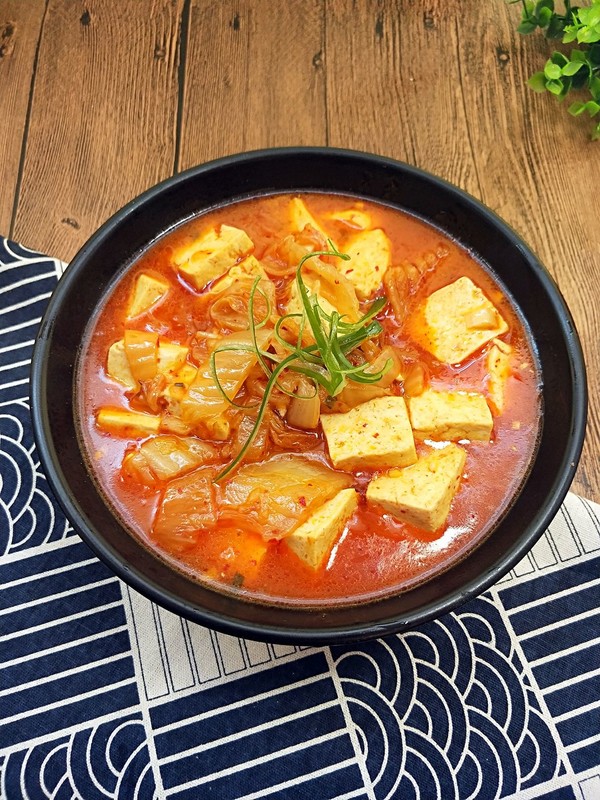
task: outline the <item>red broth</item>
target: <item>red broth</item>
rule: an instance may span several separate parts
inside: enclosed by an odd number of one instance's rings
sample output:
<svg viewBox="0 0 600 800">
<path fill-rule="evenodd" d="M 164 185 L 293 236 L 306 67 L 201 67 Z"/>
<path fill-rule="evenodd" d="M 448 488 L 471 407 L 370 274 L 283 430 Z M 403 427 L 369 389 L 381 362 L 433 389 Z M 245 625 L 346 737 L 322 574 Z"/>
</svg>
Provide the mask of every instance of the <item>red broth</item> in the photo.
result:
<svg viewBox="0 0 600 800">
<path fill-rule="evenodd" d="M 184 224 L 152 245 L 124 274 L 90 326 L 81 354 L 78 404 L 84 444 L 90 468 L 107 499 L 127 528 L 167 561 L 218 588 L 273 602 L 317 604 L 358 602 L 399 591 L 427 579 L 456 562 L 493 530 L 527 473 L 536 445 L 540 415 L 539 373 L 527 330 L 500 286 L 476 258 L 432 226 L 394 208 L 340 196 L 308 194 L 301 197 L 343 252 L 345 240 L 356 232 L 345 223 L 331 218 L 331 212 L 353 206 L 371 215 L 373 226 L 384 230 L 391 243 L 393 265 L 405 261 L 418 263 L 424 253 L 445 252 L 437 266 L 426 272 L 415 293 L 408 298 L 409 321 L 426 296 L 465 275 L 481 288 L 510 327 L 500 339 L 511 347 L 511 373 L 506 385 L 506 407 L 495 417 L 491 442 L 462 442 L 468 458 L 445 525 L 433 533 L 418 529 L 367 503 L 364 490 L 376 471 L 352 472 L 352 481 L 359 494 L 359 505 L 320 568 L 311 569 L 281 540 L 268 542 L 262 559 L 252 559 L 252 549 L 261 536 L 244 513 L 221 515 L 213 527 L 198 530 L 189 546 L 172 551 L 153 531 L 153 521 L 166 486 L 162 482 L 147 487 L 122 470 L 123 457 L 140 443 L 140 437 L 114 436 L 99 429 L 95 418 L 100 407 L 136 408 L 136 399 L 106 374 L 107 350 L 124 333 L 124 312 L 140 272 L 167 279 L 172 287 L 164 300 L 126 326 L 137 330 L 153 331 L 175 343 L 189 345 L 197 331 L 211 328 L 202 291 L 193 290 L 172 266 L 173 251 L 213 226 L 224 224 L 243 229 L 254 242 L 254 257 L 264 260 L 287 232 L 290 196 L 281 195 L 244 201 L 203 215 Z M 488 376 L 485 365 L 486 345 L 457 366 L 439 362 L 411 337 L 411 323 L 399 325 L 389 307 L 379 315 L 387 342 L 397 348 L 408 364 L 420 363 L 432 388 L 486 393 Z M 316 432 L 298 435 L 299 451 L 310 440 L 310 457 L 332 467 L 320 425 Z M 286 448 L 269 441 L 267 456 L 287 452 Z M 279 301 L 290 279 L 275 278 Z M 417 454 L 431 450 L 431 443 L 416 442 Z M 395 391 L 401 395 L 405 389 L 400 380 Z"/>
</svg>

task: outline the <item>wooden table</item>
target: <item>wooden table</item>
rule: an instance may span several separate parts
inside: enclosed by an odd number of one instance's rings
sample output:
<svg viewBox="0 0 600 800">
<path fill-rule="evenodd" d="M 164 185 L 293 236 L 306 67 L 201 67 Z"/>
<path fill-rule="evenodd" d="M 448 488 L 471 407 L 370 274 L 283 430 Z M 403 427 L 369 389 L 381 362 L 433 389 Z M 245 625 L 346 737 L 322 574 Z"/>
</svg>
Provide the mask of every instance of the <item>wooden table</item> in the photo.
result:
<svg viewBox="0 0 600 800">
<path fill-rule="evenodd" d="M 331 145 L 371 151 L 404 160 L 448 179 L 483 201 L 519 231 L 555 277 L 572 311 L 583 342 L 588 367 L 591 407 L 586 448 L 572 489 L 600 502 L 600 462 L 599 399 L 600 229 L 598 203 L 600 180 L 600 142 L 591 143 L 586 124 L 569 116 L 550 96 L 537 96 L 526 87 L 526 77 L 541 68 L 552 47 L 538 34 L 525 39 L 515 32 L 520 10 L 497 0 L 276 0 L 0 0 L 0 233 L 67 261 L 100 223 L 131 198 L 162 178 L 215 157 L 244 150 L 283 145 Z"/>
</svg>

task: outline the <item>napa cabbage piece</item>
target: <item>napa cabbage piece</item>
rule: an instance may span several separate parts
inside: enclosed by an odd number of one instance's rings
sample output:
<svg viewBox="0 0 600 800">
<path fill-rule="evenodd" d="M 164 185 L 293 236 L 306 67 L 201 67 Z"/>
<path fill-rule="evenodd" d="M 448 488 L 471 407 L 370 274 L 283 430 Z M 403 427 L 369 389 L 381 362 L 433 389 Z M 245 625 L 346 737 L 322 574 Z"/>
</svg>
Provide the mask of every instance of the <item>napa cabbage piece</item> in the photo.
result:
<svg viewBox="0 0 600 800">
<path fill-rule="evenodd" d="M 214 447 L 194 437 L 183 438 L 169 435 L 160 435 L 142 442 L 140 448 L 126 455 L 123 464 L 124 471 L 146 485 L 153 485 L 158 481 L 166 481 L 187 473 L 199 466 L 207 464 L 216 459 L 216 452 Z"/>
<path fill-rule="evenodd" d="M 230 404 L 226 398 L 234 399 L 258 359 L 253 343 L 251 331 L 243 331 L 223 337 L 215 349 L 214 358 L 216 371 L 222 391 L 217 386 L 209 358 L 199 369 L 179 404 L 178 414 L 183 421 L 189 425 L 202 427 L 214 436 L 214 421 L 222 418 Z M 262 328 L 256 331 L 256 341 L 259 348 L 266 349 L 273 331 Z"/>
<path fill-rule="evenodd" d="M 241 264 L 231 268 L 225 277 L 215 283 L 207 294 L 214 296 L 209 308 L 209 314 L 212 321 L 218 330 L 241 331 L 247 329 L 250 317 L 250 300 L 257 277 L 259 279 L 253 296 L 253 316 L 255 324 L 259 324 L 268 318 L 276 318 L 276 289 L 274 284 L 268 277 L 257 260 L 253 259 L 257 266 L 256 271 L 252 274 L 250 266 L 248 272 L 240 272 Z"/>
<path fill-rule="evenodd" d="M 155 346 L 156 334 L 149 334 L 145 332 L 130 331 L 129 348 L 126 350 L 125 339 L 116 340 L 110 347 L 107 354 L 106 373 L 110 378 L 120 383 L 128 389 L 137 391 L 139 387 L 139 382 L 134 376 L 128 355 L 136 362 L 136 372 L 140 375 L 140 364 L 137 363 L 140 356 L 147 361 L 145 366 L 141 366 L 142 373 L 153 377 L 157 374 L 164 374 L 168 381 L 184 366 L 190 348 L 169 341 L 159 340 Z M 131 333 L 141 334 L 137 340 L 131 340 Z"/>
<path fill-rule="evenodd" d="M 153 332 L 126 329 L 124 333 L 124 348 L 133 378 L 137 381 L 151 380 L 158 372 L 158 334 Z"/>
<path fill-rule="evenodd" d="M 217 471 L 210 467 L 202 467 L 169 482 L 162 495 L 153 526 L 153 537 L 172 552 L 180 552 L 194 546 L 202 532 L 216 524 L 217 516 L 217 505 L 213 480 Z"/>
<path fill-rule="evenodd" d="M 265 539 L 282 539 L 308 518 L 313 511 L 339 492 L 354 483 L 352 476 L 329 468 L 318 461 L 292 455 L 281 455 L 264 462 L 241 467 L 234 477 L 228 480 L 224 488 L 222 502 L 224 506 L 229 505 L 244 513 L 259 525 Z"/>
<path fill-rule="evenodd" d="M 319 304 L 325 313 L 330 314 L 335 310 L 348 322 L 356 322 L 360 316 L 359 302 L 353 284 L 339 272 L 337 268 L 319 258 L 313 258 L 303 264 L 302 277 L 311 294 L 316 295 Z M 290 299 L 287 306 L 287 313 L 303 313 L 303 307 L 296 280 L 290 285 Z"/>
<path fill-rule="evenodd" d="M 251 444 L 244 454 L 243 460 L 247 463 L 261 461 L 265 456 L 269 443 L 269 429 L 268 420 L 264 419 L 258 430 Z M 232 439 L 228 456 L 235 457 L 239 454 L 252 433 L 255 423 L 255 417 L 248 414 L 244 414 L 239 422 Z"/>
<path fill-rule="evenodd" d="M 345 412 L 375 398 L 393 395 L 392 384 L 402 377 L 403 365 L 402 360 L 396 348 L 386 345 L 368 364 L 365 368 L 365 372 L 375 374 L 382 370 L 389 364 L 388 368 L 377 382 L 365 384 L 350 380 L 337 397 L 334 404 L 330 403 L 323 407 L 328 411 Z"/>
<path fill-rule="evenodd" d="M 301 232 L 308 225 L 318 232 L 326 242 L 328 238 L 330 238 L 318 221 L 309 210 L 304 202 L 301 198 L 296 197 L 291 200 L 289 206 L 289 216 L 291 229 L 295 232 Z"/>
</svg>

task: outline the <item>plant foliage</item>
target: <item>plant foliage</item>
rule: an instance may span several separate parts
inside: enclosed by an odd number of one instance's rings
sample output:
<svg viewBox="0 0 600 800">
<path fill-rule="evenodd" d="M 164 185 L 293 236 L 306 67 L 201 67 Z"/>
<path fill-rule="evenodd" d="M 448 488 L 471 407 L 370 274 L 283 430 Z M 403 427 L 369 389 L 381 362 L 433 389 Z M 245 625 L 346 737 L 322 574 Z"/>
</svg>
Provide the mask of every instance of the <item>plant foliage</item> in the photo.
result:
<svg viewBox="0 0 600 800">
<path fill-rule="evenodd" d="M 526 35 L 540 29 L 549 40 L 560 40 L 564 44 L 578 45 L 566 53 L 555 50 L 547 61 L 543 70 L 532 75 L 527 83 L 536 92 L 550 92 L 561 101 L 574 90 L 582 90 L 583 100 L 572 102 L 567 111 L 574 116 L 587 115 L 594 119 L 600 112 L 600 0 L 591 0 L 591 5 L 583 7 L 573 6 L 569 0 L 565 0 L 563 13 L 556 10 L 554 0 L 509 0 L 510 4 L 520 2 L 522 7 L 521 21 L 517 29 L 519 33 Z M 592 139 L 600 140 L 600 121 L 592 128 Z"/>
</svg>

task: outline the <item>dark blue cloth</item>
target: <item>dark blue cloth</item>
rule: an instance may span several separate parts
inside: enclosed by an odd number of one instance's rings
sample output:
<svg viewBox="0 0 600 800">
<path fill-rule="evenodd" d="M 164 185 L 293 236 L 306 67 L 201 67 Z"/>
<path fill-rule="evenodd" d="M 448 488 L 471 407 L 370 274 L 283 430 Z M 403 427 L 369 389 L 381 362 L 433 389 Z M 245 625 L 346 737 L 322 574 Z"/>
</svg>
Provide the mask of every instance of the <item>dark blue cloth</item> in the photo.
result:
<svg viewBox="0 0 600 800">
<path fill-rule="evenodd" d="M 36 456 L 29 415 L 28 369 L 36 329 L 62 265 L 0 238 L 0 796 L 5 800 L 199 798 L 389 798 L 439 800 L 513 797 L 594 800 L 600 799 L 600 534 L 597 506 L 570 495 L 547 534 L 515 571 L 486 594 L 445 617 L 406 634 L 351 647 L 312 649 L 243 641 L 201 628 L 158 608 L 119 581 L 74 534 L 52 498 Z"/>
</svg>

